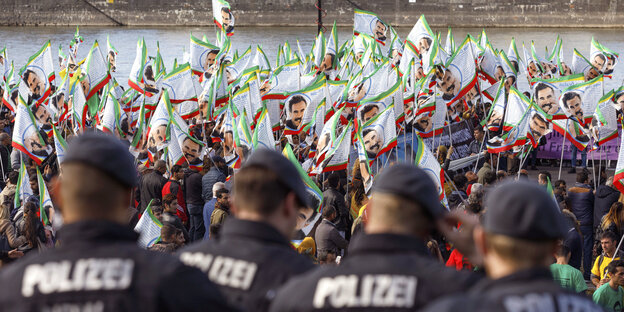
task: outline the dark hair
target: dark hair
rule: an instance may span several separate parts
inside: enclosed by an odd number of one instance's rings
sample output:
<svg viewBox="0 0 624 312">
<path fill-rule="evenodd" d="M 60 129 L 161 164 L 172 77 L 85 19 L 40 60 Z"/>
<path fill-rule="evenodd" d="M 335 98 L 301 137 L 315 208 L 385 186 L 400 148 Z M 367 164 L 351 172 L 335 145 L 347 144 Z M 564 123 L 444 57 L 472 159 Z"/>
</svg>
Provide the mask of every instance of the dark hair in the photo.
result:
<svg viewBox="0 0 624 312">
<path fill-rule="evenodd" d="M 148 65 L 144 70 L 144 75 L 147 79 L 154 80 L 154 74 L 153 69 L 151 65 Z"/>
<path fill-rule="evenodd" d="M 28 77 L 31 73 L 32 74 L 36 76 L 36 73 L 33 71 L 29 69 L 27 69 L 27 71 L 26 69 L 22 75 L 22 78 L 24 82 L 25 82 L 27 86 L 28 84 Z"/>
<path fill-rule="evenodd" d="M 23 209 L 24 215 L 24 235 L 28 243 L 31 248 L 39 248 L 39 229 L 41 229 L 41 224 L 39 219 L 36 214 L 38 206 L 32 201 L 27 201 L 24 205 Z"/>
<path fill-rule="evenodd" d="M 328 177 L 327 179 L 328 183 L 329 186 L 333 188 L 337 188 L 339 183 L 339 181 L 340 179 L 338 174 L 334 172 L 332 172 Z"/>
<path fill-rule="evenodd" d="M 580 96 L 578 93 L 574 92 L 565 92 L 563 96 L 562 101 L 566 109 L 568 106 L 567 102 L 570 100 L 571 100 L 576 97 L 579 97 L 580 100 Z"/>
<path fill-rule="evenodd" d="M 215 197 L 220 199 L 221 198 L 223 194 L 229 194 L 229 192 L 226 188 L 222 188 L 222 189 L 217 190 L 214 195 L 215 195 Z"/>
<path fill-rule="evenodd" d="M 491 185 L 495 183 L 497 177 L 495 172 L 493 171 L 486 171 L 484 175 L 484 183 L 487 184 Z"/>
<path fill-rule="evenodd" d="M 374 104 L 368 104 L 363 107 L 360 113 L 360 117 L 363 121 L 364 119 L 365 114 L 373 110 L 373 108 L 378 108 L 378 106 Z"/>
<path fill-rule="evenodd" d="M 558 249 L 557 248 L 556 255 L 559 257 L 567 257 L 571 252 L 570 248 L 567 246 L 563 244 L 561 244 Z"/>
<path fill-rule="evenodd" d="M 306 103 L 307 106 L 307 103 L 303 96 L 299 95 L 296 95 L 291 98 L 290 99 L 288 103 L 288 107 L 291 112 L 292 112 L 292 106 L 297 103 L 302 102 Z"/>
<path fill-rule="evenodd" d="M 457 189 L 463 189 L 466 185 L 468 181 L 468 180 L 465 176 L 465 175 L 460 174 L 456 174 L 453 178 L 453 182 L 455 185 Z"/>
<path fill-rule="evenodd" d="M 588 173 L 584 171 L 580 171 L 577 173 L 576 182 L 581 183 L 585 183 L 589 178 Z"/>
<path fill-rule="evenodd" d="M 483 133 L 485 132 L 483 128 L 480 126 L 478 127 L 476 127 L 472 130 L 475 131 L 475 130 L 480 132 Z"/>
<path fill-rule="evenodd" d="M 16 171 L 12 171 L 7 174 L 8 181 L 12 184 L 17 184 L 19 177 L 19 173 Z"/>
<path fill-rule="evenodd" d="M 539 175 L 543 175 L 547 177 L 547 181 L 550 181 L 551 179 L 551 175 L 548 171 L 544 170 L 542 171 L 541 172 L 540 170 Z"/>
<path fill-rule="evenodd" d="M 174 238 L 178 230 L 175 226 L 165 223 L 161 228 L 161 240 L 163 239 L 167 242 L 171 242 L 171 239 Z"/>
<path fill-rule="evenodd" d="M 613 241 L 618 241 L 618 235 L 613 232 L 613 231 L 608 230 L 604 232 L 603 232 L 601 236 L 600 235 L 600 240 L 607 239 L 609 239 Z"/>
<path fill-rule="evenodd" d="M 533 118 L 535 118 L 544 123 L 547 123 L 546 119 L 540 114 L 539 113 L 535 113 L 532 117 Z"/>
<path fill-rule="evenodd" d="M 182 171 L 182 167 L 179 165 L 175 165 L 171 167 L 171 173 L 174 174 L 179 172 Z"/>
<path fill-rule="evenodd" d="M 170 206 L 176 199 L 177 201 L 176 195 L 172 193 L 170 193 L 163 196 L 162 203 L 162 204 L 166 206 Z"/>
<path fill-rule="evenodd" d="M 271 170 L 262 166 L 252 165 L 241 169 L 234 175 L 234 201 L 239 203 L 239 209 L 249 209 L 263 215 L 269 215 L 276 211 L 286 196 L 291 190 L 279 180 L 278 176 Z"/>
<path fill-rule="evenodd" d="M 362 132 L 362 137 L 364 137 L 369 133 L 374 131 L 376 132 L 375 130 L 371 128 L 366 128 L 368 129 L 364 129 Z"/>
<path fill-rule="evenodd" d="M 323 207 L 322 216 L 327 219 L 337 212 L 335 207 L 332 205 L 327 205 Z"/>
<path fill-rule="evenodd" d="M 554 186 L 557 187 L 564 185 L 566 185 L 566 184 L 565 180 L 560 180 L 562 179 L 555 181 Z"/>
<path fill-rule="evenodd" d="M 624 267 L 624 260 L 623 260 L 617 259 L 619 260 L 614 260 L 610 262 L 607 266 L 607 271 L 613 273 L 617 273 L 617 268 L 620 267 Z"/>
<path fill-rule="evenodd" d="M 449 101 L 452 99 L 453 99 L 454 95 L 452 94 L 447 93 L 443 93 L 442 98 L 444 99 L 442 100 Z"/>
<path fill-rule="evenodd" d="M 554 93 L 554 89 L 549 85 L 545 83 L 537 83 L 535 87 L 534 93 L 535 91 L 535 96 L 537 96 L 538 92 L 547 89 L 551 89 Z"/>
</svg>

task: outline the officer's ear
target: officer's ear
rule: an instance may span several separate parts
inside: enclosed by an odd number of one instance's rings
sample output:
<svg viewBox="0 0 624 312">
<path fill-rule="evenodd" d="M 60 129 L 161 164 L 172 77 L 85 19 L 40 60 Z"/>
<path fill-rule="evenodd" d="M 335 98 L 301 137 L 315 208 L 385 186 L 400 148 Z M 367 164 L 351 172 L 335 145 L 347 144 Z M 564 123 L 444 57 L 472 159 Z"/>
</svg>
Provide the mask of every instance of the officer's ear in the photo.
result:
<svg viewBox="0 0 624 312">
<path fill-rule="evenodd" d="M 487 237 L 485 232 L 481 226 L 476 226 L 473 232 L 473 237 L 477 253 L 482 255 L 483 256 L 487 254 L 488 250 Z"/>
<path fill-rule="evenodd" d="M 286 218 L 295 218 L 295 220 L 298 214 L 299 208 L 300 205 L 294 192 L 289 192 L 285 197 L 280 208 L 280 214 L 281 214 Z"/>
</svg>

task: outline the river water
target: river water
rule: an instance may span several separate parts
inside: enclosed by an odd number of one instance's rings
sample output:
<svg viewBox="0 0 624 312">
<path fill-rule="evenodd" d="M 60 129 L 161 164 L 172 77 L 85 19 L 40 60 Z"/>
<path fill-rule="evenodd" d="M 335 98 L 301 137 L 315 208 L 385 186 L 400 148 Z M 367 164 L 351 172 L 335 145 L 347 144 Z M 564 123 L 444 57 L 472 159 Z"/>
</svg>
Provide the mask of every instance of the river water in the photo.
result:
<svg viewBox="0 0 624 312">
<path fill-rule="evenodd" d="M 160 42 L 161 54 L 169 71 L 176 57 L 181 62 L 183 53 L 189 47 L 189 36 L 191 32 L 195 37 L 202 38 L 205 34 L 210 42 L 215 40 L 215 27 L 140 27 L 81 27 L 80 32 L 85 42 L 80 46 L 79 57 L 85 57 L 95 39 L 104 50 L 106 46 L 106 39 L 109 35 L 112 43 L 119 52 L 117 59 L 117 72 L 113 75 L 121 84 L 126 85 L 128 75 L 135 56 L 137 39 L 144 38 L 147 44 L 149 55 L 155 55 L 157 41 Z M 605 46 L 619 53 L 624 52 L 624 43 L 621 29 L 521 28 L 491 28 L 486 30 L 488 37 L 494 48 L 507 51 L 511 38 L 515 36 L 519 51 L 522 55 L 522 41 L 529 49 L 531 41 L 535 41 L 536 51 L 543 53 L 546 47 L 552 48 L 558 34 L 563 38 L 564 57 L 567 62 L 571 62 L 572 49 L 575 48 L 587 57 L 589 53 L 592 36 Z M 62 45 L 65 53 L 76 29 L 73 27 L 0 27 L 0 47 L 6 46 L 8 50 L 8 59 L 14 61 L 17 71 L 48 39 L 52 42 L 54 62 L 57 67 L 58 46 Z M 250 45 L 261 44 L 270 62 L 274 64 L 278 46 L 286 41 L 296 45 L 297 38 L 306 54 L 310 50 L 316 33 L 316 27 L 238 27 L 232 39 L 233 48 L 243 52 Z M 606 79 L 605 90 L 619 87 L 624 77 L 623 63 L 616 66 L 613 79 Z M 456 44 L 460 44 L 468 32 L 477 37 L 481 31 L 481 28 L 452 28 Z M 338 37 L 340 43 L 345 41 L 352 35 L 352 28 L 339 28 Z M 403 40 L 411 28 L 403 27 L 396 29 Z M 519 79 L 521 91 L 526 89 L 526 79 Z M 444 42 L 447 29 L 434 29 L 440 31 Z"/>
</svg>

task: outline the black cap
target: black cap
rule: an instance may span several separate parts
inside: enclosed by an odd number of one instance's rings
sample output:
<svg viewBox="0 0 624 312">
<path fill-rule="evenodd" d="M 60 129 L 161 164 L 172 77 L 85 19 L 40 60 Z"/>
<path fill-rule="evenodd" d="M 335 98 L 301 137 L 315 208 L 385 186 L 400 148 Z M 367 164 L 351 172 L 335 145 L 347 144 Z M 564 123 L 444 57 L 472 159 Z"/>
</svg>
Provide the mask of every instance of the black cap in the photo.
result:
<svg viewBox="0 0 624 312">
<path fill-rule="evenodd" d="M 446 211 L 440 203 L 437 187 L 433 179 L 422 169 L 410 164 L 398 164 L 385 169 L 374 179 L 373 192 L 394 194 L 416 202 L 423 206 L 435 220 L 443 215 Z"/>
<path fill-rule="evenodd" d="M 257 166 L 266 168 L 275 173 L 280 181 L 296 194 L 301 203 L 307 207 L 311 207 L 308 198 L 306 187 L 301 177 L 299 172 L 292 162 L 279 153 L 268 149 L 258 149 L 252 153 L 243 166 L 243 168 L 253 166 Z"/>
<path fill-rule="evenodd" d="M 111 135 L 98 132 L 90 132 L 81 135 L 75 138 L 68 144 L 68 148 L 64 157 L 63 164 L 72 163 L 80 163 L 88 165 L 100 170 L 123 185 L 129 187 L 135 186 L 137 179 L 137 172 L 135 166 L 135 162 L 127 147 L 118 139 Z"/>
<path fill-rule="evenodd" d="M 564 217 L 554 199 L 541 185 L 527 181 L 516 181 L 504 183 L 492 190 L 486 198 L 485 205 L 486 211 L 483 217 L 482 225 L 487 233 L 498 234 L 514 238 L 530 240 L 544 240 L 555 239 L 564 237 L 569 228 Z"/>
</svg>

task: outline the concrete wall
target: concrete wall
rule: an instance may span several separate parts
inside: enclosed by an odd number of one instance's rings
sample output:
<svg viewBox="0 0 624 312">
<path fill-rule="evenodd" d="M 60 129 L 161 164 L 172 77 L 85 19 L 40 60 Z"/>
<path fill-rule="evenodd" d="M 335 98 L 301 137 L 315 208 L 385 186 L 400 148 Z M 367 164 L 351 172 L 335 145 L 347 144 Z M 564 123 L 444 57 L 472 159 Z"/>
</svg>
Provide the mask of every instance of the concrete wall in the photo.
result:
<svg viewBox="0 0 624 312">
<path fill-rule="evenodd" d="M 378 13 L 385 21 L 398 26 L 412 26 L 421 14 L 425 14 L 431 26 L 506 27 L 624 27 L 624 1 L 612 0 L 322 0 L 322 6 L 328 12 L 323 21 L 328 24 L 335 20 L 342 26 L 352 25 L 353 9 L 357 7 Z M 115 0 L 111 4 L 104 0 L 0 0 L 0 25 L 146 25 L 162 26 L 167 25 L 207 25 L 212 23 L 211 0 Z M 237 25 L 242 26 L 286 25 L 305 26 L 315 25 L 317 13 L 315 6 L 316 0 L 230 0 Z"/>
</svg>

